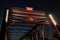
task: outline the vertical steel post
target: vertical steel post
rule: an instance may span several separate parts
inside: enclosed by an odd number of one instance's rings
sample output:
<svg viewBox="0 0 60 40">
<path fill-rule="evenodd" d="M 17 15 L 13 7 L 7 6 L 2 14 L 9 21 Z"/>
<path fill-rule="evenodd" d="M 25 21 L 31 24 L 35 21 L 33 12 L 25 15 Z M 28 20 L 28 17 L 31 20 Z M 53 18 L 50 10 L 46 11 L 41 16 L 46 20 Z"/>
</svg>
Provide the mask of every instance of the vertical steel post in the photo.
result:
<svg viewBox="0 0 60 40">
<path fill-rule="evenodd" d="M 44 40 L 44 26 L 42 26 L 42 40 Z"/>
<path fill-rule="evenodd" d="M 32 33 L 32 40 L 34 39 L 33 34 L 33 30 Z"/>
<path fill-rule="evenodd" d="M 8 20 L 9 13 L 9 9 L 8 8 L 5 12 L 3 19 L 1 30 L 1 40 L 7 40 L 7 35 L 6 32 L 7 34 L 7 29 L 9 25 Z"/>
</svg>

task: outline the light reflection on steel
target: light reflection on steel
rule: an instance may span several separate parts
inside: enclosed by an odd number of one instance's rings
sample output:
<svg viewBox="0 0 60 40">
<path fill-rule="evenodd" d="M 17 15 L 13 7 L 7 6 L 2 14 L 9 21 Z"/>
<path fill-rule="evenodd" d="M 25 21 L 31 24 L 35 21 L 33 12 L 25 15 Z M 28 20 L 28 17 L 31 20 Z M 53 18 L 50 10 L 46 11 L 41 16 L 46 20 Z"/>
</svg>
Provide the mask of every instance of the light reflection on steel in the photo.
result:
<svg viewBox="0 0 60 40">
<path fill-rule="evenodd" d="M 29 15 L 17 14 L 11 14 L 15 16 L 20 16 L 29 17 Z M 41 18 L 48 18 L 45 16 L 32 16 L 30 17 Z"/>
<path fill-rule="evenodd" d="M 8 21 L 9 9 L 7 9 L 6 12 L 6 19 L 5 20 L 7 24 Z"/>
<path fill-rule="evenodd" d="M 52 15 L 50 13 L 49 16 L 54 25 L 56 26 L 57 24 Z"/>
<path fill-rule="evenodd" d="M 58 30 L 56 21 L 54 20 L 52 15 L 50 13 L 49 16 L 54 25 L 54 27 L 56 31 L 57 32 L 59 37 L 60 37 L 59 30 Z"/>
</svg>

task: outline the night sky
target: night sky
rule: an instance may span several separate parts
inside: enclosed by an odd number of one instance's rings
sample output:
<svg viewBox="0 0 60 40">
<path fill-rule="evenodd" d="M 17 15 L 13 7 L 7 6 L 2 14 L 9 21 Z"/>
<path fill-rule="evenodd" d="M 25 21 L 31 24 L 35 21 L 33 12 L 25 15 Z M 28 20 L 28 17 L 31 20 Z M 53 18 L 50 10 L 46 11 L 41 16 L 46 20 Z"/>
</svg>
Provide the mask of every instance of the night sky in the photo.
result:
<svg viewBox="0 0 60 40">
<path fill-rule="evenodd" d="M 32 7 L 36 10 L 43 10 L 47 12 L 51 11 L 52 12 L 53 12 L 54 17 L 59 25 L 60 25 L 60 1 L 54 1 L 56 0 L 52 1 L 48 1 L 48 0 L 43 1 L 45 0 L 39 1 L 35 0 L 37 1 L 33 0 L 1 0 L 3 1 L 0 0 L 0 29 L 1 27 L 2 19 L 4 14 L 4 10 L 7 8 L 16 7 L 20 7 L 25 8 L 26 6 L 31 7 Z"/>
</svg>

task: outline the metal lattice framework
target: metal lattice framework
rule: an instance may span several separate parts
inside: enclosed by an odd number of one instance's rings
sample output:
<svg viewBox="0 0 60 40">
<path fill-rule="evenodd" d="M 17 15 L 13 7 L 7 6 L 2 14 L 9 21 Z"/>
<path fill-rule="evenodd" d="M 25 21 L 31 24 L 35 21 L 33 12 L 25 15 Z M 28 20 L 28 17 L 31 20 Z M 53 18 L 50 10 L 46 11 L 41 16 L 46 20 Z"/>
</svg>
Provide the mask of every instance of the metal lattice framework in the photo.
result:
<svg viewBox="0 0 60 40">
<path fill-rule="evenodd" d="M 17 36 L 19 36 L 20 40 L 23 40 L 24 39 L 24 40 L 29 40 L 25 38 L 25 35 L 26 37 L 29 37 L 27 36 L 29 34 L 29 35 L 35 35 L 36 37 L 35 38 L 38 37 L 38 34 L 39 32 L 36 31 L 37 29 L 36 29 L 39 25 L 42 25 L 43 26 L 43 25 L 50 25 L 53 26 L 53 27 L 56 31 L 59 32 L 59 31 L 56 26 L 57 26 L 57 24 L 53 18 L 51 14 L 47 14 L 45 11 L 37 11 L 37 10 L 33 10 L 33 8 L 30 8 L 30 7 L 26 7 L 26 9 L 21 9 L 21 8 L 11 8 L 6 10 L 6 13 L 3 19 L 3 24 L 2 24 L 2 31 L 1 31 L 2 40 L 8 40 L 8 35 L 10 35 L 13 34 L 15 35 L 18 34 Z M 9 31 L 9 30 L 12 30 L 12 31 Z M 16 30 L 13 32 L 13 30 Z M 45 35 L 42 33 L 42 35 Z M 43 40 L 44 40 L 44 37 L 43 37 Z M 34 32 L 35 34 L 33 34 Z M 38 40 L 37 38 L 36 40 Z M 22 26 L 24 26 L 22 27 Z M 43 31 L 42 31 L 43 32 Z M 37 36 L 36 35 L 37 35 Z M 30 36 L 29 36 L 30 37 Z M 17 37 L 18 38 L 18 37 Z M 25 38 L 25 39 L 24 38 Z M 31 38 L 30 38 L 31 39 Z"/>
</svg>

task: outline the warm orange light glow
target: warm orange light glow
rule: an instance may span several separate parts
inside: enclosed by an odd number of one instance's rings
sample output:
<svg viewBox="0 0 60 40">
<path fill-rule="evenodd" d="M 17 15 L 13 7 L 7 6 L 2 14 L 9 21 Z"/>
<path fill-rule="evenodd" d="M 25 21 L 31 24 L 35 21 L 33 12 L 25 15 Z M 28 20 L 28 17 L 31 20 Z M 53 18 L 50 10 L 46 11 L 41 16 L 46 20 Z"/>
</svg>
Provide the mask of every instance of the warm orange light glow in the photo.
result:
<svg viewBox="0 0 60 40">
<path fill-rule="evenodd" d="M 9 8 L 8 10 L 7 8 L 6 13 L 6 19 L 5 20 L 7 24 L 8 18 Z"/>
<path fill-rule="evenodd" d="M 52 15 L 50 13 L 49 16 L 51 20 L 56 27 L 57 24 L 55 20 L 54 20 Z"/>
<path fill-rule="evenodd" d="M 26 10 L 31 11 L 34 9 L 30 7 L 26 7 Z"/>
<path fill-rule="evenodd" d="M 34 21 L 34 19 L 33 18 L 29 18 L 30 21 Z"/>
</svg>

